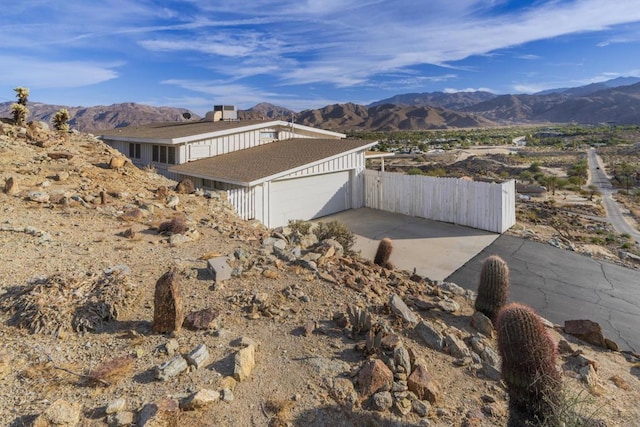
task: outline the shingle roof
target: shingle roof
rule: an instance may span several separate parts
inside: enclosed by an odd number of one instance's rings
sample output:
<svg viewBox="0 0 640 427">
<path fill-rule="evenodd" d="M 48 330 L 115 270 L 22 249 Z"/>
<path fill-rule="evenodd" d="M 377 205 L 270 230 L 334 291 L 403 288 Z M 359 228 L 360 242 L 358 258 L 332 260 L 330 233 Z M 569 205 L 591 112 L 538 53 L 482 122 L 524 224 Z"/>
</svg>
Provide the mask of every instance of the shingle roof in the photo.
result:
<svg viewBox="0 0 640 427">
<path fill-rule="evenodd" d="M 299 138 L 273 142 L 259 146 L 170 167 L 171 172 L 208 179 L 245 185 L 255 184 L 269 177 L 275 177 L 279 174 L 285 175 L 289 171 L 321 161 L 325 159 L 349 152 L 368 148 L 376 144 L 376 141 L 370 141 L 346 139 L 329 139 Z"/>
</svg>

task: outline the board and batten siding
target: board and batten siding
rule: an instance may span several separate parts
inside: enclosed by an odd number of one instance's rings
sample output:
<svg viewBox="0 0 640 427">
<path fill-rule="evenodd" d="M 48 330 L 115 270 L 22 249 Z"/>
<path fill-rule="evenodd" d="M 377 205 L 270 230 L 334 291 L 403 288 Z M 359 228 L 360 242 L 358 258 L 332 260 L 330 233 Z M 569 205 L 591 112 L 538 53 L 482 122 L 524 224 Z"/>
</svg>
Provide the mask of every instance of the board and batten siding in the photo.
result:
<svg viewBox="0 0 640 427">
<path fill-rule="evenodd" d="M 516 223 L 515 210 L 515 181 L 511 180 L 503 183 L 495 183 L 479 182 L 455 178 L 441 178 L 366 170 L 364 174 L 365 198 L 365 206 L 376 209 L 439 221 L 457 224 L 483 230 L 500 233 L 504 232 Z"/>
</svg>

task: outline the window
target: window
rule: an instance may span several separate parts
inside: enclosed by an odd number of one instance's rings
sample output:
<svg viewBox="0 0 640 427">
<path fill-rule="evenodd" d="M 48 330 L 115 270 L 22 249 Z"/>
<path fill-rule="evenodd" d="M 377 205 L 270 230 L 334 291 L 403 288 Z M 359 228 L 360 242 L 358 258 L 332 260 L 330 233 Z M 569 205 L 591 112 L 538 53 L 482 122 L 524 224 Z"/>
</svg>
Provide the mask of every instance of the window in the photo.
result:
<svg viewBox="0 0 640 427">
<path fill-rule="evenodd" d="M 129 146 L 129 158 L 134 159 L 140 159 L 141 157 L 141 144 L 137 143 L 130 143 Z"/>
<path fill-rule="evenodd" d="M 152 161 L 162 163 L 175 164 L 176 162 L 175 151 L 175 147 L 171 147 L 154 145 L 152 147 Z"/>
<path fill-rule="evenodd" d="M 277 140 L 278 135 L 277 131 L 260 131 L 260 140 Z"/>
</svg>

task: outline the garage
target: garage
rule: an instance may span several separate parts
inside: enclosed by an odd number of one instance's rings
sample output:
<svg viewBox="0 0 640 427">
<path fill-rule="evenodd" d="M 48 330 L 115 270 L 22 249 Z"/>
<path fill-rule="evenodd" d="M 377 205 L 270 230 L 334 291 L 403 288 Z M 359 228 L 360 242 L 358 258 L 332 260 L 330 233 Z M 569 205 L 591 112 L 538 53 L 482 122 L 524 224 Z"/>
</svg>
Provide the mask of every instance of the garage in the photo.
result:
<svg viewBox="0 0 640 427">
<path fill-rule="evenodd" d="M 328 215 L 351 208 L 350 203 L 351 198 L 350 171 L 344 171 L 284 180 L 272 181 L 270 187 L 270 205 L 271 209 L 270 216 L 272 226 L 279 225 L 286 225 L 289 220 L 302 219 L 308 220 Z"/>
</svg>

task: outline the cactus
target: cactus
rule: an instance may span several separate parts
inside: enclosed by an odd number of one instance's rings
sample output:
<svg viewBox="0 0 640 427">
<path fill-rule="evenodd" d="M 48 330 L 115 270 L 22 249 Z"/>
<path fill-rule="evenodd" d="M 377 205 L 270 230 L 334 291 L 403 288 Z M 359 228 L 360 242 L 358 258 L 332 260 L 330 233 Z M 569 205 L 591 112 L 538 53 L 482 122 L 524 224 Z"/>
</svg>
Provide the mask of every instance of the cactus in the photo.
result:
<svg viewBox="0 0 640 427">
<path fill-rule="evenodd" d="M 498 256 L 494 255 L 485 259 L 481 272 L 478 293 L 475 303 L 475 309 L 486 315 L 490 319 L 495 323 L 495 318 L 500 309 L 507 303 L 509 288 L 509 270 L 505 261 Z"/>
<path fill-rule="evenodd" d="M 29 109 L 22 104 L 18 103 L 13 103 L 11 106 L 11 110 L 14 124 L 18 126 L 26 126 L 26 120 L 29 114 Z"/>
<path fill-rule="evenodd" d="M 556 366 L 557 348 L 539 317 L 529 306 L 513 303 L 504 307 L 498 314 L 496 324 L 498 334 L 497 343 L 502 362 L 502 377 L 506 384 L 509 396 L 509 427 L 524 426 L 557 425 L 557 410 L 561 401 L 561 375 Z"/>
<path fill-rule="evenodd" d="M 69 126 L 68 121 L 70 117 L 68 110 L 66 108 L 62 108 L 55 113 L 53 120 L 54 128 L 59 131 L 69 131 Z"/>
<path fill-rule="evenodd" d="M 389 261 L 393 249 L 393 245 L 391 239 L 387 238 L 383 238 L 380 242 L 374 259 L 374 264 L 387 268 L 391 265 Z"/>
</svg>

